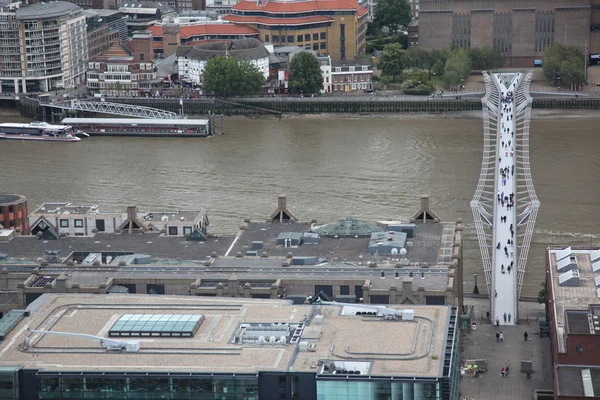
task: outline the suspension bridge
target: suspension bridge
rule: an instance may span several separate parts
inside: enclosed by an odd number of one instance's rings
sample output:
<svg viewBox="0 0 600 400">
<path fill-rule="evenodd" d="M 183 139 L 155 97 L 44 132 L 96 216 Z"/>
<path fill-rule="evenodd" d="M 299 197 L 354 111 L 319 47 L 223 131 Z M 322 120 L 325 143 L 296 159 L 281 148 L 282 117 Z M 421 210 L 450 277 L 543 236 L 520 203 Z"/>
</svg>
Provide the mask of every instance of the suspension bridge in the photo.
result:
<svg viewBox="0 0 600 400">
<path fill-rule="evenodd" d="M 534 226 L 540 203 L 535 192 L 531 175 L 529 155 L 529 136 L 532 98 L 529 92 L 532 77 L 532 73 L 520 73 L 484 72 L 486 92 L 482 100 L 483 110 L 484 140 L 482 165 L 479 181 L 471 204 L 490 301 L 490 322 L 505 325 L 512 325 L 518 323 L 519 300 Z"/>
</svg>

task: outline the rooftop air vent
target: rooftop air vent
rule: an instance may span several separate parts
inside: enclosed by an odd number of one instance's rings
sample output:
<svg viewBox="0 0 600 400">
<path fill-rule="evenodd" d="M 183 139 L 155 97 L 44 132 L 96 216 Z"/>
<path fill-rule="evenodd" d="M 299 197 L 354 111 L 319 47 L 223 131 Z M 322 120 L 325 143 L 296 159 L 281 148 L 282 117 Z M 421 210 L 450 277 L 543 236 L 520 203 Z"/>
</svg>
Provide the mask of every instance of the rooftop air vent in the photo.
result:
<svg viewBox="0 0 600 400">
<path fill-rule="evenodd" d="M 577 269 L 573 269 L 559 275 L 559 286 L 579 286 L 579 273 Z"/>
</svg>

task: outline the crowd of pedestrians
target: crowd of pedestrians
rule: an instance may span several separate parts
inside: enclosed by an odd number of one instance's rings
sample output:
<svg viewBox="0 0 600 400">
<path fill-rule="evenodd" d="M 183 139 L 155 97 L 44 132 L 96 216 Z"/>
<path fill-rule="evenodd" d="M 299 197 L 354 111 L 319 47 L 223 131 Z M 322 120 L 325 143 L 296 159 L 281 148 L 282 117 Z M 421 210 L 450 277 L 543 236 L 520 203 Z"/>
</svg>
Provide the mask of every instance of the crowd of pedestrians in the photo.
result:
<svg viewBox="0 0 600 400">
<path fill-rule="evenodd" d="M 501 88 L 498 135 L 497 141 L 498 153 L 498 186 L 496 211 L 500 225 L 495 227 L 497 241 L 495 259 L 495 268 L 499 268 L 501 274 L 496 275 L 494 298 L 498 299 L 498 291 L 502 292 L 503 288 L 512 288 L 515 277 L 513 275 L 515 264 L 514 228 L 515 214 L 514 208 L 516 199 L 514 194 L 515 182 L 515 136 L 516 119 L 514 114 L 513 97 L 517 82 L 509 82 L 506 75 L 496 74 Z M 504 311 L 502 300 L 496 303 L 495 312 L 495 323 L 498 327 L 502 324 L 511 324 L 512 317 L 511 312 Z M 500 331 L 496 336 L 498 342 L 502 341 L 504 334 Z M 502 370 L 503 376 L 508 376 L 508 371 Z M 506 305 L 510 307 L 510 300 L 509 301 Z M 512 74 L 509 79 L 513 79 Z"/>
</svg>

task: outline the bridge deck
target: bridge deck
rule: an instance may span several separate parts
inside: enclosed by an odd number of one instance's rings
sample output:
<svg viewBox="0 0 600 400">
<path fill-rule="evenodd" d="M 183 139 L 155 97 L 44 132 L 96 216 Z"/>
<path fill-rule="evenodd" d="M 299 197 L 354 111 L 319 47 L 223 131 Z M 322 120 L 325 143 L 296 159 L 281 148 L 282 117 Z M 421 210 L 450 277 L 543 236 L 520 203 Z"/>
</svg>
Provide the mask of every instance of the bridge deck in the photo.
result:
<svg viewBox="0 0 600 400">
<path fill-rule="evenodd" d="M 493 74 L 492 78 L 500 92 L 502 101 L 498 105 L 498 120 L 496 142 L 497 156 L 496 161 L 495 182 L 497 193 L 494 204 L 494 215 L 493 232 L 494 240 L 492 278 L 494 282 L 493 286 L 495 291 L 493 298 L 494 303 L 492 319 L 502 324 L 514 325 L 517 314 L 518 303 L 517 298 L 517 245 L 516 231 L 517 227 L 517 198 L 518 194 L 515 175 L 517 151 L 515 133 L 517 120 L 515 111 L 516 107 L 510 94 L 516 92 L 522 74 L 518 73 L 510 74 Z"/>
</svg>

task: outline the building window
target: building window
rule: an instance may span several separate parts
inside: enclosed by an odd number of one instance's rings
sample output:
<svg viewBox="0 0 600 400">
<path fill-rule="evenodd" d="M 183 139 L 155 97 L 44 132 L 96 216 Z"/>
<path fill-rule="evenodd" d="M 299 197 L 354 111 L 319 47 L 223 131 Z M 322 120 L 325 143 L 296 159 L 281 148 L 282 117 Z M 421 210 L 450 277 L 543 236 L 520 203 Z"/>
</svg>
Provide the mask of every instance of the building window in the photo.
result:
<svg viewBox="0 0 600 400">
<path fill-rule="evenodd" d="M 426 298 L 426 305 L 446 305 L 444 296 L 425 296 Z"/>
<path fill-rule="evenodd" d="M 186 235 L 190 235 L 192 232 L 192 227 L 186 226 L 188 227 L 183 227 L 183 234 Z"/>
<path fill-rule="evenodd" d="M 279 36 L 277 35 L 273 35 L 273 43 L 278 43 L 279 41 Z"/>
<path fill-rule="evenodd" d="M 340 288 L 340 295 L 349 295 L 349 286 L 347 285 L 341 285 Z"/>
<path fill-rule="evenodd" d="M 316 41 L 317 40 L 319 40 L 319 33 L 313 33 L 312 35 L 312 39 Z"/>
<path fill-rule="evenodd" d="M 83 219 L 75 219 L 74 222 L 74 226 L 77 228 L 82 228 L 83 226 Z"/>
<path fill-rule="evenodd" d="M 326 42 L 321 42 L 320 45 L 320 49 L 322 49 L 322 50 L 326 49 L 327 45 L 326 47 Z"/>
<path fill-rule="evenodd" d="M 64 228 L 68 228 L 69 226 L 69 220 L 67 219 L 60 219 L 60 227 Z"/>
<path fill-rule="evenodd" d="M 305 41 L 310 41 L 310 34 L 305 34 L 304 37 Z"/>
<path fill-rule="evenodd" d="M 288 35 L 287 38 L 287 42 L 290 43 L 294 43 L 294 36 L 292 35 Z"/>
<path fill-rule="evenodd" d="M 320 34 L 320 38 L 321 40 L 325 40 L 326 38 L 326 32 L 321 32 Z"/>
<path fill-rule="evenodd" d="M 319 44 L 318 43 L 314 43 L 313 45 L 313 49 L 314 51 L 318 51 L 319 47 Z"/>
<path fill-rule="evenodd" d="M 144 61 L 145 54 L 141 53 L 140 56 L 140 60 L 143 61 Z"/>
<path fill-rule="evenodd" d="M 175 226 L 171 226 L 169 227 L 168 228 L 168 234 L 171 235 L 178 235 L 178 228 Z"/>
<path fill-rule="evenodd" d="M 297 35 L 297 42 L 303 42 L 303 35 Z"/>
<path fill-rule="evenodd" d="M 14 209 L 12 205 L 10 205 L 9 208 L 9 213 L 13 213 L 14 211 Z"/>
<path fill-rule="evenodd" d="M 311 47 L 310 44 L 305 44 L 305 49 L 310 50 Z"/>
<path fill-rule="evenodd" d="M 270 38 L 270 36 L 269 35 L 265 35 L 265 42 L 269 42 Z"/>
</svg>

